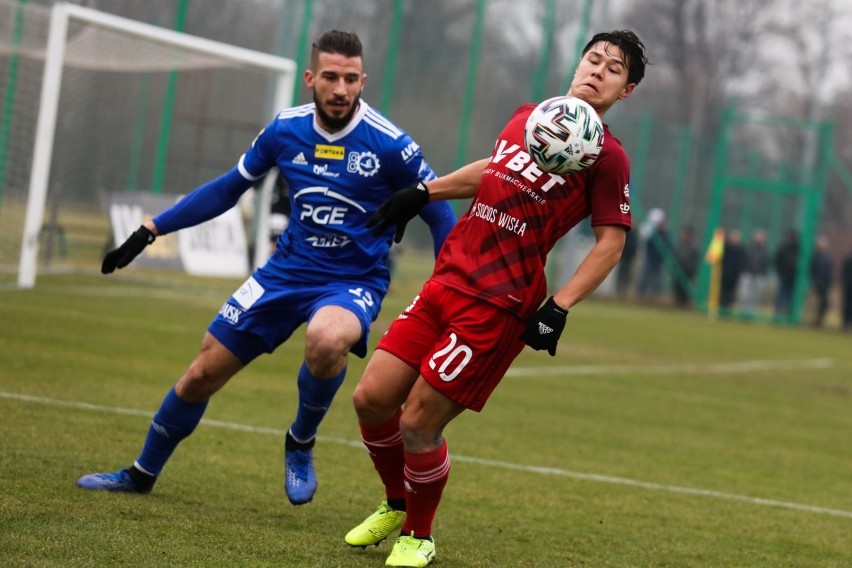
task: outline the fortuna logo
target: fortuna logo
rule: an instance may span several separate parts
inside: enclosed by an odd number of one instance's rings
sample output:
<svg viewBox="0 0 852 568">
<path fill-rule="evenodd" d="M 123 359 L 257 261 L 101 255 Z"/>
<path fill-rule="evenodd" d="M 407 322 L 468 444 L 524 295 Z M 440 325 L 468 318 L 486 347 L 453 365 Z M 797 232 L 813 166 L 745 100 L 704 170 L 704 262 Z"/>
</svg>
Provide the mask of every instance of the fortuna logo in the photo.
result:
<svg viewBox="0 0 852 568">
<path fill-rule="evenodd" d="M 539 334 L 541 335 L 545 335 L 553 332 L 555 330 L 541 322 L 539 322 Z"/>
<path fill-rule="evenodd" d="M 300 152 L 292 161 L 292 163 L 299 165 L 307 165 L 308 163 L 305 157 L 303 152 Z"/>
</svg>

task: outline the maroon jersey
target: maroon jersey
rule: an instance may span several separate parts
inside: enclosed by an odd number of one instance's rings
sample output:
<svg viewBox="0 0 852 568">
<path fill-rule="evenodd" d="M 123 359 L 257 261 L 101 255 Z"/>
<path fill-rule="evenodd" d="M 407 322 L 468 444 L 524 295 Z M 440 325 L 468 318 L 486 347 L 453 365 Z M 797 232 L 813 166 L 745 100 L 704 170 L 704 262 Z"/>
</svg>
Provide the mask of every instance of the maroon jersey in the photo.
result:
<svg viewBox="0 0 852 568">
<path fill-rule="evenodd" d="M 432 279 L 461 292 L 487 301 L 525 318 L 539 307 L 547 292 L 544 268 L 547 256 L 557 241 L 573 227 L 591 214 L 591 226 L 612 225 L 631 226 L 629 198 L 629 160 L 619 141 L 604 126 L 604 144 L 598 159 L 587 169 L 564 177 L 544 172 L 536 166 L 524 146 L 524 125 L 535 104 L 525 104 L 516 111 L 499 136 L 470 208 L 449 234 L 438 257 Z"/>
</svg>

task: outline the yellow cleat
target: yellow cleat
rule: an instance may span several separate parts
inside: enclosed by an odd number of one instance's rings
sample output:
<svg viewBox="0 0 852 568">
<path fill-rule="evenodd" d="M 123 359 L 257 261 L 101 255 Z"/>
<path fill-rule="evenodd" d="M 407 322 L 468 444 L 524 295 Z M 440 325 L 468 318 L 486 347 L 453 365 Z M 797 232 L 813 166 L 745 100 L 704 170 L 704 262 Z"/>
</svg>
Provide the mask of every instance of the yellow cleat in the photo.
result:
<svg viewBox="0 0 852 568">
<path fill-rule="evenodd" d="M 399 530 L 405 516 L 405 511 L 394 510 L 388 506 L 387 501 L 383 501 L 377 510 L 345 535 L 345 542 L 351 546 L 364 548 L 371 545 L 377 546 L 391 534 Z"/>
<path fill-rule="evenodd" d="M 400 536 L 397 540 L 386 562 L 386 566 L 416 568 L 422 568 L 428 566 L 435 557 L 435 545 L 432 538 L 420 539 L 414 537 L 412 532 L 412 536 Z"/>
</svg>

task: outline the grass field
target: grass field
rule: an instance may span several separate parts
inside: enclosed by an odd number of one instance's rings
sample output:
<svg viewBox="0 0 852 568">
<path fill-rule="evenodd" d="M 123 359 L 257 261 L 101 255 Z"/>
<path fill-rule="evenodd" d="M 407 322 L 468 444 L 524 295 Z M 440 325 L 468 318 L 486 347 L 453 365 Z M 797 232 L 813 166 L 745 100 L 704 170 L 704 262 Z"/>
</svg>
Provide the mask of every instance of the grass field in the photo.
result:
<svg viewBox="0 0 852 568">
<path fill-rule="evenodd" d="M 437 567 L 852 567 L 852 340 L 839 333 L 711 320 L 701 315 L 590 300 L 572 311 L 556 357 L 524 351 L 481 414 L 465 413 L 446 430 L 454 467 L 435 524 Z M 151 496 L 90 493 L 75 488 L 76 477 L 94 471 L 111 471 L 130 463 L 139 451 L 153 411 L 196 352 L 205 326 L 238 281 L 182 278 L 127 269 L 107 278 L 93 273 L 40 276 L 35 290 L 0 289 L 0 565 L 5 566 L 185 566 L 382 567 L 390 545 L 361 551 L 347 548 L 341 537 L 383 498 L 378 479 L 361 445 L 349 396 L 365 363 L 353 358 L 346 382 L 322 429 L 316 452 L 320 489 L 312 504 L 296 508 L 287 503 L 282 490 L 282 437 L 295 411 L 295 374 L 301 359 L 301 332 L 272 356 L 260 358 L 214 398 L 199 429 L 177 450 Z M 373 343 L 421 283 L 430 262 L 407 256 L 371 338 Z"/>
</svg>

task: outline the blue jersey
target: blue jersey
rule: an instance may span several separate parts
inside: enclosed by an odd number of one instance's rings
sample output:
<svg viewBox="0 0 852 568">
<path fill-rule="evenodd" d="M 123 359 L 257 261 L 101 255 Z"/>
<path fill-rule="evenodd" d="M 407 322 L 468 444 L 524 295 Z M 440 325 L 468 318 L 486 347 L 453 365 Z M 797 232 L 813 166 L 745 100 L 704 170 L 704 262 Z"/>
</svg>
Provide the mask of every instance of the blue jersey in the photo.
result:
<svg viewBox="0 0 852 568">
<path fill-rule="evenodd" d="M 316 124 L 314 103 L 285 109 L 259 134 L 233 171 L 199 188 L 153 220 L 163 234 L 219 215 L 231 206 L 248 187 L 276 166 L 288 183 L 291 215 L 288 227 L 278 238 L 276 250 L 264 267 L 269 273 L 291 283 L 321 284 L 339 279 L 359 281 L 385 292 L 389 279 L 387 259 L 394 228 L 377 238 L 365 226 L 367 220 L 393 192 L 423 180 L 433 179 L 435 174 L 410 136 L 362 100 L 351 121 L 343 130 L 333 134 L 324 131 Z M 437 252 L 456 220 L 448 202 L 429 203 L 420 215 L 429 224 Z"/>
</svg>

